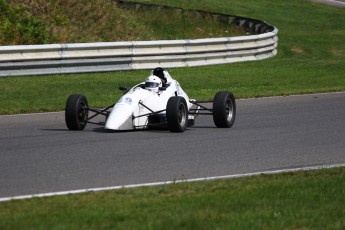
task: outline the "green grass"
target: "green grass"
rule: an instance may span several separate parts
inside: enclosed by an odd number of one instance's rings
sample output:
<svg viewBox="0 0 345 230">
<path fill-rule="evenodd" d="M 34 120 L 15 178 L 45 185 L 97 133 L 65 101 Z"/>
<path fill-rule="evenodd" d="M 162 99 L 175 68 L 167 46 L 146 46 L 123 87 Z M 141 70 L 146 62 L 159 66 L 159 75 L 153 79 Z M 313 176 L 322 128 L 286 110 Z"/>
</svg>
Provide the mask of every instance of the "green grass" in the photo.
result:
<svg viewBox="0 0 345 230">
<path fill-rule="evenodd" d="M 282 61 L 278 58 L 257 62 L 238 63 L 229 65 L 220 65 L 204 67 L 170 69 L 170 73 L 179 81 L 190 97 L 200 100 L 212 98 L 218 90 L 228 90 L 233 92 L 237 98 L 313 93 L 318 92 L 326 92 L 345 91 L 345 65 L 341 65 L 342 60 L 335 60 L 333 64 L 322 61 L 302 60 L 298 58 L 289 61 L 290 64 L 281 66 Z M 131 86 L 143 80 L 149 75 L 149 71 L 125 71 L 110 73 L 104 73 L 69 75 L 41 76 L 33 77 L 12 77 L 0 79 L 0 114 L 4 114 L 51 111 L 63 110 L 68 96 L 74 93 L 81 93 L 87 96 L 90 105 L 97 107 L 103 107 L 116 101 L 123 93 L 117 89 L 122 85 Z"/>
<path fill-rule="evenodd" d="M 146 10 L 137 10 L 135 13 L 137 19 L 140 20 L 145 21 L 149 28 L 152 28 L 155 37 L 161 39 L 167 40 L 190 39 L 217 37 L 240 36 L 246 35 L 246 32 L 241 28 L 233 24 L 220 23 L 213 19 L 211 16 L 203 17 L 199 15 L 195 15 L 192 18 L 188 12 L 173 11 L 170 9 L 161 9 L 158 11 L 154 9 L 148 9 Z"/>
<path fill-rule="evenodd" d="M 224 180 L 195 183 L 185 183 L 162 186 L 133 189 L 121 189 L 121 190 L 44 198 L 38 198 L 0 203 L 0 229 L 142 229 L 323 229 L 345 229 L 345 179 L 345 167 L 338 168 L 259 176 L 238 179 Z"/>
<path fill-rule="evenodd" d="M 213 20 L 191 17 L 187 14 L 178 14 L 175 12 L 164 10 L 158 12 L 143 12 L 132 9 L 127 10 L 118 8 L 116 4 L 110 0 L 71 0 L 67 1 L 59 0 L 11 0 L 13 1 L 0 0 L 0 45 L 16 45 L 62 43 L 101 42 L 107 42 L 133 40 L 176 39 L 189 38 L 197 38 L 213 36 L 234 36 L 244 34 L 244 31 L 233 25 L 233 26 L 217 23 Z"/>
<path fill-rule="evenodd" d="M 345 91 L 345 43 L 343 39 L 345 35 L 345 27 L 340 25 L 345 24 L 345 10 L 317 4 L 302 0 L 281 1 L 269 0 L 256 1 L 214 0 L 192 1 L 153 0 L 141 2 L 162 3 L 187 8 L 194 8 L 262 19 L 275 26 L 279 29 L 279 38 L 278 55 L 270 59 L 261 61 L 199 67 L 170 69 L 171 75 L 177 79 L 185 90 L 192 98 L 201 99 L 212 99 L 217 90 L 228 90 L 233 92 L 237 98 L 255 97 L 339 91 Z M 107 106 L 117 100 L 122 93 L 116 89 L 121 85 L 131 86 L 143 80 L 149 75 L 149 71 L 127 71 L 121 72 L 69 75 L 0 78 L 0 114 L 4 114 L 62 110 L 69 94 L 76 93 L 82 93 L 86 95 L 90 104 L 99 107 Z M 165 31 L 159 34 L 163 35 L 169 32 Z M 155 20 L 149 22 L 154 24 Z"/>
<path fill-rule="evenodd" d="M 48 41 L 48 32 L 46 29 L 46 24 L 43 20 L 36 18 L 30 14 L 27 13 L 24 8 L 20 7 L 16 8 L 12 8 L 6 1 L 0 0 L 0 44 L 11 44 L 22 43 L 35 42 L 44 43 Z"/>
<path fill-rule="evenodd" d="M 3 45 L 18 45 L 56 43 L 96 42 L 105 41 L 147 39 L 153 39 L 152 30 L 140 21 L 136 19 L 135 15 L 131 14 L 124 10 L 118 8 L 112 1 L 106 0 L 71 0 L 67 1 L 57 0 L 37 0 L 33 1 L 29 0 L 11 0 L 13 1 L 0 0 L 0 7 L 2 6 L 0 18 L 0 43 Z"/>
</svg>

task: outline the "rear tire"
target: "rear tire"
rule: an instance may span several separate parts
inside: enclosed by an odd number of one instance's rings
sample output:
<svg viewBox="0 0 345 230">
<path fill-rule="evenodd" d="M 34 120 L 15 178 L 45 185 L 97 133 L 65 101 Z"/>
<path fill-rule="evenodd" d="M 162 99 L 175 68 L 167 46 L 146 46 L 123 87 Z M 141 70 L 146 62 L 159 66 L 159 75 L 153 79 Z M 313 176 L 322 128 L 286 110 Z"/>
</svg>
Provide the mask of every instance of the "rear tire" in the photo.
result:
<svg viewBox="0 0 345 230">
<path fill-rule="evenodd" d="M 69 96 L 66 103 L 65 114 L 65 122 L 69 130 L 83 130 L 86 126 L 88 119 L 88 102 L 85 96 L 78 94 L 74 94 Z"/>
<path fill-rule="evenodd" d="M 167 105 L 166 111 L 167 123 L 168 127 L 171 132 L 184 132 L 187 126 L 188 122 L 188 113 L 187 104 L 184 98 L 183 97 L 175 96 L 177 97 L 173 97 L 169 98 Z"/>
<path fill-rule="evenodd" d="M 221 91 L 215 95 L 213 103 L 213 118 L 215 125 L 219 128 L 229 128 L 233 126 L 235 120 L 236 112 L 236 105 L 234 96 L 231 92 Z"/>
</svg>

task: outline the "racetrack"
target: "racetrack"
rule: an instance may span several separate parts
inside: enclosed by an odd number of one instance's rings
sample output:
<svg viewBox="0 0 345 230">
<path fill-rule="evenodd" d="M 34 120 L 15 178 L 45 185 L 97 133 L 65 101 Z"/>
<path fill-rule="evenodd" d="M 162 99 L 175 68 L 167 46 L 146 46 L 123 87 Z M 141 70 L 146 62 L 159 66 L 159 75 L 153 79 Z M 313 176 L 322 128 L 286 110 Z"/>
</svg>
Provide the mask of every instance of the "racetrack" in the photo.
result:
<svg viewBox="0 0 345 230">
<path fill-rule="evenodd" d="M 198 117 L 195 127 L 189 129 L 184 133 L 171 133 L 167 131 L 140 131 L 115 133 L 107 132 L 95 125 L 88 125 L 86 130 L 80 132 L 68 131 L 64 123 L 64 113 L 54 113 L 8 116 L 0 116 L 0 198 L 14 196 L 81 189 L 153 182 L 227 175 L 306 166 L 341 164 L 345 164 L 345 93 L 310 95 L 241 100 L 237 100 L 237 115 L 234 127 L 230 129 L 216 129 L 210 116 Z"/>
</svg>

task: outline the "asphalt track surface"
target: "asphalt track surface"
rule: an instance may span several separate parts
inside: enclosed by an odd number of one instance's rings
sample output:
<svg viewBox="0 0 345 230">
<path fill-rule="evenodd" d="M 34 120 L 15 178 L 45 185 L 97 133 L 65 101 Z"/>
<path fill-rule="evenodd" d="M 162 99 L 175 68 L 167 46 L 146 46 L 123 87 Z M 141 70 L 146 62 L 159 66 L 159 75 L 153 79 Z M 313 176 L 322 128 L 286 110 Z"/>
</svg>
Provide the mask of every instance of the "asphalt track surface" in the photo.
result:
<svg viewBox="0 0 345 230">
<path fill-rule="evenodd" d="M 241 100 L 237 100 L 237 115 L 234 127 L 230 129 L 216 129 L 210 116 L 198 117 L 195 127 L 190 128 L 183 133 L 172 133 L 163 130 L 120 132 L 105 132 L 102 127 L 89 124 L 84 131 L 67 131 L 64 121 L 64 112 L 54 113 L 7 116 L 0 116 L 0 198 L 6 197 L 92 188 L 146 183 L 227 175 L 309 166 L 345 164 L 345 93 L 325 94 L 268 98 Z"/>
</svg>

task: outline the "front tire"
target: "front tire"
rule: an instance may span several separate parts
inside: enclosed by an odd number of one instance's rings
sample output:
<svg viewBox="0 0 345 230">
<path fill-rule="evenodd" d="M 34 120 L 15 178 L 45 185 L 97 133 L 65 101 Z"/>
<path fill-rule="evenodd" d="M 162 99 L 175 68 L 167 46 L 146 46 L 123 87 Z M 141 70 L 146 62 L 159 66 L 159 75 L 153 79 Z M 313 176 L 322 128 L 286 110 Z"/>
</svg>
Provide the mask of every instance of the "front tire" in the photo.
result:
<svg viewBox="0 0 345 230">
<path fill-rule="evenodd" d="M 221 91 L 215 95 L 213 103 L 213 118 L 215 125 L 219 128 L 229 128 L 233 126 L 235 120 L 236 112 L 236 105 L 234 96 L 231 92 Z"/>
<path fill-rule="evenodd" d="M 168 127 L 171 132 L 184 132 L 187 126 L 188 122 L 188 113 L 187 104 L 184 98 L 183 97 L 175 96 L 177 97 L 173 97 L 169 98 L 167 105 L 166 111 L 167 123 Z"/>
<path fill-rule="evenodd" d="M 83 130 L 86 126 L 88 119 L 88 102 L 85 96 L 83 95 L 78 94 L 74 94 L 69 96 L 66 103 L 65 112 L 65 122 L 69 130 Z"/>
</svg>

